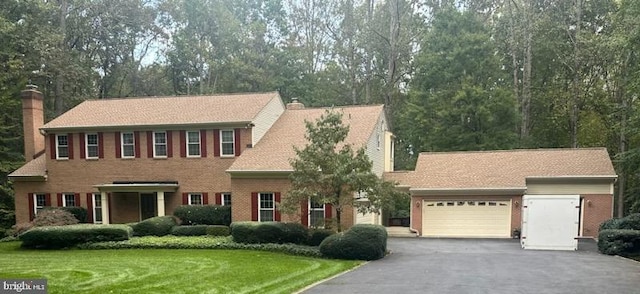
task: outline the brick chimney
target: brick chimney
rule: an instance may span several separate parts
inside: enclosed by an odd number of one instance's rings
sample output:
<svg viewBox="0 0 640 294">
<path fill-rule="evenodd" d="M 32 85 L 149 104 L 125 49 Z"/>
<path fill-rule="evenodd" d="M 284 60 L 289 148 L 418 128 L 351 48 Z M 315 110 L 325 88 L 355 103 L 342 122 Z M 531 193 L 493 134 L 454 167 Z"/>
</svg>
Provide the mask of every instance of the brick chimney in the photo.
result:
<svg viewBox="0 0 640 294">
<path fill-rule="evenodd" d="M 45 149 L 45 137 L 41 134 L 39 129 L 43 126 L 44 122 L 43 105 L 43 94 L 37 90 L 36 85 L 28 85 L 26 90 L 21 91 L 22 104 L 23 120 L 24 146 L 24 151 L 25 159 L 27 162 L 33 159 L 35 155 L 39 153 Z"/>
<path fill-rule="evenodd" d="M 298 99 L 299 98 L 292 98 L 292 102 L 291 102 L 286 105 L 286 109 L 289 110 L 300 110 L 305 108 L 304 104 L 299 102 Z"/>
</svg>

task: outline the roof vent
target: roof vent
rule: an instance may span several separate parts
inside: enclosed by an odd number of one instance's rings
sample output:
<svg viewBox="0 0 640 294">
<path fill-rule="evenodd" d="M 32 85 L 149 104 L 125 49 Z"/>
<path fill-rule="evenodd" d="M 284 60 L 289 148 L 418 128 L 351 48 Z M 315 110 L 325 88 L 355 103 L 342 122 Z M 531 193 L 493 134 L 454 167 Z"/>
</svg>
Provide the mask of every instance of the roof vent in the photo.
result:
<svg viewBox="0 0 640 294">
<path fill-rule="evenodd" d="M 299 99 L 294 97 L 293 99 L 292 97 L 292 102 L 291 102 L 286 105 L 286 109 L 291 110 L 300 110 L 305 108 L 304 104 L 299 102 L 298 100 Z"/>
</svg>

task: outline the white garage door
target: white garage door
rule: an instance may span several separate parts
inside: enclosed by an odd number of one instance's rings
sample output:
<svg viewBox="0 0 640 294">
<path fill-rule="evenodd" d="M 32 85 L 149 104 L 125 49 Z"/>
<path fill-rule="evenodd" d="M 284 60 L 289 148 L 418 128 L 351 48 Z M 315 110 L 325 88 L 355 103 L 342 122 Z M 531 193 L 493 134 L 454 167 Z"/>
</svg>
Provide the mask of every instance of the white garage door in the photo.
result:
<svg viewBox="0 0 640 294">
<path fill-rule="evenodd" d="M 510 237 L 511 204 L 509 200 L 465 200 L 433 201 L 425 200 L 423 203 L 423 209 L 422 214 L 423 218 L 422 225 L 422 236 L 455 237 Z"/>
</svg>

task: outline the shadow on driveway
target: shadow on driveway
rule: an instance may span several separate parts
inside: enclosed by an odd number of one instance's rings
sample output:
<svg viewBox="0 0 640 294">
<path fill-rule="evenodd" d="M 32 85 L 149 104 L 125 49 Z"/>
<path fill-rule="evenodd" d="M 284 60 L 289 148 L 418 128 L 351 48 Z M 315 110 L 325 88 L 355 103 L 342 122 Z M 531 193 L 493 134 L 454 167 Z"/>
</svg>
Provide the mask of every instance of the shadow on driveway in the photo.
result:
<svg viewBox="0 0 640 294">
<path fill-rule="evenodd" d="M 393 253 L 381 260 L 370 262 L 352 271 L 317 285 L 303 292 L 307 294 L 352 293 L 390 293 L 394 294 L 415 293 L 585 293 L 640 293 L 640 263 L 619 257 L 599 254 L 593 241 L 581 241 L 578 251 L 552 251 L 522 250 L 518 240 L 506 239 L 437 239 L 415 238 L 389 238 L 388 248 Z"/>
</svg>

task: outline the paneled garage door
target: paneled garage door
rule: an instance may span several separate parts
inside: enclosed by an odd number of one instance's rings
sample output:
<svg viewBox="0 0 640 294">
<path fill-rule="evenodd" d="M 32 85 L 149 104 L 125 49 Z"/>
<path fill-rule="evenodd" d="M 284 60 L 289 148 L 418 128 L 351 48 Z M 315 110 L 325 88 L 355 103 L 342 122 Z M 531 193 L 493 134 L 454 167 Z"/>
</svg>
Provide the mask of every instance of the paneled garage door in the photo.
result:
<svg viewBox="0 0 640 294">
<path fill-rule="evenodd" d="M 422 214 L 423 218 L 422 225 L 422 236 L 457 237 L 510 237 L 511 202 L 507 200 L 492 201 L 488 200 L 472 200 L 438 201 L 424 200 Z"/>
</svg>

